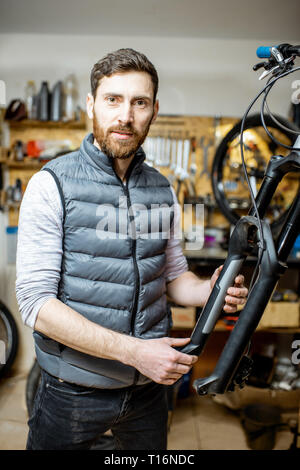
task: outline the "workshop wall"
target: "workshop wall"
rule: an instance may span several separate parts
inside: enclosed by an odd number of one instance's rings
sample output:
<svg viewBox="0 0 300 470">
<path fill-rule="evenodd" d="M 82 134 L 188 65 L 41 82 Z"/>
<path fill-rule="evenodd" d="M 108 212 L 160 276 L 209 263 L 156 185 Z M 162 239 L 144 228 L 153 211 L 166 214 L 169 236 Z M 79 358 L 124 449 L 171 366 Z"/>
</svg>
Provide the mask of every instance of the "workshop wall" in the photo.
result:
<svg viewBox="0 0 300 470">
<path fill-rule="evenodd" d="M 213 117 L 218 116 L 225 118 L 240 118 L 249 104 L 249 99 L 255 96 L 262 86 L 258 79 L 258 74 L 251 71 L 251 66 L 258 62 L 255 52 L 258 45 L 265 44 L 273 44 L 275 40 L 219 40 L 182 38 L 93 36 L 14 34 L 0 34 L 0 59 L 1 79 L 6 83 L 6 105 L 14 98 L 24 99 L 25 86 L 28 80 L 34 80 L 38 88 L 42 80 L 47 80 L 51 87 L 59 80 L 64 80 L 71 72 L 78 79 L 79 103 L 84 110 L 86 94 L 89 90 L 89 75 L 93 64 L 106 53 L 122 47 L 132 47 L 145 53 L 156 66 L 160 77 L 159 99 L 160 103 L 160 114 L 184 116 L 188 120 L 190 116 L 198 117 L 206 125 L 205 129 L 199 124 L 195 132 L 190 134 L 199 137 L 213 128 Z M 12 312 L 18 312 L 14 292 L 15 266 L 5 266 L 5 256 L 0 259 L 1 298 Z M 14 365 L 19 370 L 28 370 L 34 355 L 30 330 L 21 326 L 20 316 L 16 315 L 19 325 L 25 332 L 22 336 L 18 360 Z M 271 109 L 283 116 L 287 116 L 293 89 L 284 82 L 277 87 L 271 101 Z M 0 214 L 0 251 L 5 254 L 5 228 L 8 224 L 7 214 Z M 293 43 L 298 42 L 290 38 L 276 36 L 276 42 L 283 41 Z M 201 187 L 202 194 L 207 193 L 206 188 Z"/>
<path fill-rule="evenodd" d="M 0 34 L 0 50 L 1 78 L 6 84 L 7 103 L 15 97 L 23 98 L 26 81 L 33 79 L 38 85 L 43 80 L 49 80 L 51 87 L 58 79 L 64 79 L 69 73 L 74 73 L 78 80 L 81 106 L 85 108 L 85 98 L 89 88 L 89 75 L 93 64 L 107 52 L 123 47 L 132 47 L 145 53 L 153 62 L 158 70 L 160 78 L 159 96 L 161 114 L 172 114 L 206 116 L 222 115 L 240 117 L 248 106 L 250 97 L 254 97 L 261 87 L 257 73 L 251 71 L 251 65 L 258 61 L 255 54 L 257 46 L 269 43 L 264 40 L 223 40 L 180 38 L 95 36 L 12 34 Z M 285 82 L 277 87 L 271 102 L 273 110 L 287 116 L 292 90 Z M 288 37 L 283 41 L 294 43 Z M 275 42 L 270 39 L 270 44 Z"/>
</svg>

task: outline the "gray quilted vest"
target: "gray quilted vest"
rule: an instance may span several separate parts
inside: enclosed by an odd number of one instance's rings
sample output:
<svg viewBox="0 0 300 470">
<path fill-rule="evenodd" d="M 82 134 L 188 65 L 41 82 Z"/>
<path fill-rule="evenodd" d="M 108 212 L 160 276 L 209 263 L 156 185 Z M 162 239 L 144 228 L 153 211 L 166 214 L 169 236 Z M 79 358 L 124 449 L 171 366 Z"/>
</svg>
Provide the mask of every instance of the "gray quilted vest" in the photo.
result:
<svg viewBox="0 0 300 470">
<path fill-rule="evenodd" d="M 141 147 L 129 167 L 126 186 L 116 175 L 110 159 L 93 145 L 93 134 L 89 134 L 84 139 L 79 150 L 55 159 L 44 166 L 43 170 L 51 173 L 56 182 L 62 201 L 64 212 L 63 253 L 58 298 L 91 321 L 115 331 L 145 339 L 167 336 L 170 329 L 171 321 L 166 299 L 166 284 L 164 275 L 166 259 L 165 251 L 173 218 L 173 197 L 168 180 L 157 171 L 144 163 L 145 155 Z M 91 356 L 65 346 L 39 333 L 34 331 L 36 352 L 39 365 L 49 373 L 64 380 L 86 386 L 102 388 L 120 388 L 135 384 L 142 384 L 150 381 L 135 369 L 120 362 Z"/>
</svg>

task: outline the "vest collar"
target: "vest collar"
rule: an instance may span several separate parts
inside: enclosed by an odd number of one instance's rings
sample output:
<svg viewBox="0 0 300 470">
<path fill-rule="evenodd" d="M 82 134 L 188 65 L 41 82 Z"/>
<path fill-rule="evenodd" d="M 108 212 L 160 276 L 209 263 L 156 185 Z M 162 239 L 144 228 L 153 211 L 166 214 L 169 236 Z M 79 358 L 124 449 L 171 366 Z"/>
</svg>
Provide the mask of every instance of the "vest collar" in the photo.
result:
<svg viewBox="0 0 300 470">
<path fill-rule="evenodd" d="M 91 160 L 102 170 L 114 176 L 115 172 L 113 166 L 113 160 L 104 153 L 97 148 L 93 143 L 94 141 L 94 137 L 93 133 L 89 133 L 91 134 L 86 135 L 81 144 L 80 149 L 81 154 L 86 158 Z M 130 165 L 130 172 L 131 174 L 134 168 L 136 172 L 141 172 L 141 167 L 146 157 L 145 153 L 141 146 L 136 153 Z"/>
</svg>

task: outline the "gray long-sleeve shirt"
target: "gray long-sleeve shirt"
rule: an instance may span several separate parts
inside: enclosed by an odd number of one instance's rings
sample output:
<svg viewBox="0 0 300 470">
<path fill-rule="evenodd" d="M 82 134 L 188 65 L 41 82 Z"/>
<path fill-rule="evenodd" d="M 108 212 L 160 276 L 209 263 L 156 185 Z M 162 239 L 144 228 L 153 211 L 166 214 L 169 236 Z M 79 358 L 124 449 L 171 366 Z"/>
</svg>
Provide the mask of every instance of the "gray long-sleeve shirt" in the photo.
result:
<svg viewBox="0 0 300 470">
<path fill-rule="evenodd" d="M 39 310 L 46 301 L 57 296 L 63 250 L 62 244 L 63 232 L 63 209 L 58 189 L 52 175 L 45 171 L 40 171 L 31 178 L 24 194 L 20 210 L 19 219 L 16 267 L 16 295 L 23 321 L 27 326 L 34 327 Z M 175 213 L 173 225 L 171 229 L 166 251 L 167 259 L 165 273 L 167 283 L 175 279 L 188 270 L 187 262 L 182 252 L 180 241 L 175 234 L 179 234 L 180 216 L 176 197 L 173 191 Z"/>
</svg>

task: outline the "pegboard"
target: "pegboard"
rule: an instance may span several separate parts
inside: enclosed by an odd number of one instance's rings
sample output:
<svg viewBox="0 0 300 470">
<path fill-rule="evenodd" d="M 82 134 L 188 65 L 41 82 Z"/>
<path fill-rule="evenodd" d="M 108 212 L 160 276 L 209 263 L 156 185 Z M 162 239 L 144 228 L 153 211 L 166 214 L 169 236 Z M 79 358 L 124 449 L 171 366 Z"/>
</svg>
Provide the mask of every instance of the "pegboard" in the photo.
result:
<svg viewBox="0 0 300 470">
<path fill-rule="evenodd" d="M 211 182 L 211 171 L 212 163 L 216 149 L 223 137 L 232 127 L 238 119 L 230 118 L 199 117 L 197 116 L 158 116 L 156 122 L 152 124 L 149 133 L 144 145 L 147 157 L 147 162 L 156 168 L 163 174 L 168 177 L 173 184 L 175 190 L 178 190 L 178 180 L 185 180 L 187 184 L 181 184 L 178 193 L 179 202 L 182 203 L 187 193 L 195 193 L 190 195 L 202 196 L 212 193 Z"/>
</svg>

